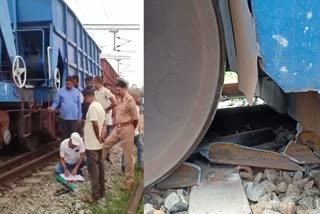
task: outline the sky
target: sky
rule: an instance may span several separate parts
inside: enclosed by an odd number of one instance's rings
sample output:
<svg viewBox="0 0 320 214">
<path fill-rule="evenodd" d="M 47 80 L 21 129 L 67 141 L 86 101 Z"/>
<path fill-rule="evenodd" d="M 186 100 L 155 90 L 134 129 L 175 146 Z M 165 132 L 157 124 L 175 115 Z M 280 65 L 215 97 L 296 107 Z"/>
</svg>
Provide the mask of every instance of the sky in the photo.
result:
<svg viewBox="0 0 320 214">
<path fill-rule="evenodd" d="M 106 31 L 96 31 L 88 30 L 89 33 L 102 50 L 102 55 L 105 56 L 109 55 L 114 56 L 128 56 L 129 60 L 120 60 L 119 70 L 120 74 L 128 81 L 130 85 L 135 84 L 141 87 L 144 81 L 143 52 L 143 0 L 65 0 L 65 1 L 78 17 L 82 23 L 89 24 L 140 24 L 140 30 L 120 30 L 116 35 L 126 40 L 131 40 L 131 42 L 124 45 L 119 48 L 120 50 L 124 50 L 124 52 L 117 52 L 113 51 L 113 33 Z M 115 71 L 117 71 L 118 64 L 116 60 L 108 59 L 109 63 L 111 64 Z M 115 45 L 120 45 L 126 41 L 117 39 Z"/>
</svg>

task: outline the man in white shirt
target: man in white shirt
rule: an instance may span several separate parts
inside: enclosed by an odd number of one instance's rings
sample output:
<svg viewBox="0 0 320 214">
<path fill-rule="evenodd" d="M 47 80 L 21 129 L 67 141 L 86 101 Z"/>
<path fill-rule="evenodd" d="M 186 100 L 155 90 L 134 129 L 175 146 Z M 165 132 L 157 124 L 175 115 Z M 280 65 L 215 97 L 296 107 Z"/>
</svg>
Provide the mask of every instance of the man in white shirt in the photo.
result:
<svg viewBox="0 0 320 214">
<path fill-rule="evenodd" d="M 101 141 L 102 137 L 101 136 L 102 130 L 105 120 L 105 111 L 101 104 L 98 102 L 96 100 L 94 92 L 90 90 L 86 90 L 83 92 L 84 96 L 84 101 L 89 104 L 89 106 L 86 118 L 84 130 L 84 136 L 89 175 L 92 188 L 92 197 L 85 199 L 87 202 L 91 203 L 96 201 L 103 197 L 105 193 L 104 165 L 104 161 L 102 158 L 102 151 L 103 145 Z"/>
<path fill-rule="evenodd" d="M 104 136 L 102 137 L 106 137 L 110 135 L 112 130 L 113 121 L 112 120 L 112 112 L 116 105 L 116 101 L 115 97 L 108 88 L 104 87 L 103 84 L 103 80 L 101 77 L 97 76 L 94 79 L 95 96 L 96 100 L 100 103 L 105 111 L 105 119 L 106 121 L 103 128 L 102 132 Z M 106 159 L 111 163 L 110 156 L 108 152 Z"/>
<path fill-rule="evenodd" d="M 95 96 L 97 101 L 101 104 L 105 111 L 105 115 L 107 130 L 106 128 L 107 133 L 105 134 L 110 135 L 111 133 L 111 129 L 113 124 L 112 117 L 112 111 L 116 105 L 116 101 L 115 97 L 108 88 L 104 87 L 103 84 L 103 80 L 101 77 L 97 76 L 94 78 Z"/>
<path fill-rule="evenodd" d="M 112 131 L 113 125 L 113 113 L 114 109 L 111 109 L 106 115 L 106 121 L 107 135 L 110 135 Z M 111 93 L 112 98 L 116 101 L 116 99 L 115 95 L 114 95 Z M 109 100 L 109 105 L 111 104 Z"/>
<path fill-rule="evenodd" d="M 70 175 L 70 174 L 74 176 L 78 174 L 82 174 L 81 172 L 81 168 L 85 165 L 84 160 L 85 149 L 84 144 L 82 139 L 78 133 L 75 132 L 71 134 L 70 138 L 68 138 L 61 142 L 60 147 L 60 163 L 57 164 L 55 168 L 56 173 L 60 174 L 64 173 L 66 177 Z"/>
</svg>

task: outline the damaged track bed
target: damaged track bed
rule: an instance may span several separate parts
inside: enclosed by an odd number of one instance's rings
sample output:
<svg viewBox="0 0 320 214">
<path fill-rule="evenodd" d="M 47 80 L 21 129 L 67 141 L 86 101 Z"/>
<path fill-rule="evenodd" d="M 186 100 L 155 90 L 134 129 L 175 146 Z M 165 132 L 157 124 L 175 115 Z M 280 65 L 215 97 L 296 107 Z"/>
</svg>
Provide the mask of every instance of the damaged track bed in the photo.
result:
<svg viewBox="0 0 320 214">
<path fill-rule="evenodd" d="M 0 185 L 10 182 L 16 179 L 17 177 L 24 176 L 32 172 L 37 167 L 45 165 L 49 159 L 50 160 L 56 158 L 59 153 L 59 148 L 57 142 L 57 141 L 47 143 L 45 148 L 40 148 L 39 151 L 35 152 L 27 152 L 6 161 L 0 164 Z"/>
<path fill-rule="evenodd" d="M 284 213 L 295 214 L 320 213 L 320 192 L 319 187 L 320 167 L 320 137 L 309 131 L 297 131 L 297 122 L 291 118 L 277 113 L 267 106 L 258 106 L 254 107 L 245 107 L 218 110 L 215 118 L 208 132 L 199 146 L 184 164 L 177 170 L 152 188 L 145 190 L 145 202 L 147 209 L 159 209 L 167 213 L 185 212 L 189 214 L 212 213 Z"/>
</svg>

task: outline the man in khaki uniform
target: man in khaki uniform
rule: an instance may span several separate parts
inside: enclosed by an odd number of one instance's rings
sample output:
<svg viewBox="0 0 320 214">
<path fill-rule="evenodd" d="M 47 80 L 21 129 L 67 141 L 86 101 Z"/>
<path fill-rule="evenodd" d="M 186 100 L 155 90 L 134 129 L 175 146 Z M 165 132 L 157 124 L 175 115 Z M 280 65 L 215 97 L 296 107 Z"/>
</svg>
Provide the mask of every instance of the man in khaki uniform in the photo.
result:
<svg viewBox="0 0 320 214">
<path fill-rule="evenodd" d="M 103 152 L 105 157 L 110 148 L 116 144 L 121 141 L 123 147 L 124 157 L 127 162 L 127 165 L 125 170 L 126 178 L 126 182 L 123 187 L 123 189 L 129 190 L 133 188 L 134 176 L 133 152 L 134 138 L 134 131 L 138 124 L 138 118 L 135 101 L 132 96 L 128 94 L 127 87 L 127 83 L 122 80 L 118 80 L 116 87 L 117 92 L 120 97 L 119 102 L 116 108 L 115 129 L 107 138 L 104 143 L 104 148 L 105 148 Z"/>
</svg>

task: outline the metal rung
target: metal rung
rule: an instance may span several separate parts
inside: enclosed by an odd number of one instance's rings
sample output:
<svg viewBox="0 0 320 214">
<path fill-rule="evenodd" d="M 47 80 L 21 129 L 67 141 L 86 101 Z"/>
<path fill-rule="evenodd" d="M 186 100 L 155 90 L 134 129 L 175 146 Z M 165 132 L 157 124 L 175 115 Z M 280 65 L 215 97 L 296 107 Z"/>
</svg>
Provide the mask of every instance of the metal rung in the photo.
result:
<svg viewBox="0 0 320 214">
<path fill-rule="evenodd" d="M 49 79 L 47 79 L 26 79 L 29 81 L 45 81 Z"/>
</svg>

